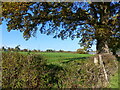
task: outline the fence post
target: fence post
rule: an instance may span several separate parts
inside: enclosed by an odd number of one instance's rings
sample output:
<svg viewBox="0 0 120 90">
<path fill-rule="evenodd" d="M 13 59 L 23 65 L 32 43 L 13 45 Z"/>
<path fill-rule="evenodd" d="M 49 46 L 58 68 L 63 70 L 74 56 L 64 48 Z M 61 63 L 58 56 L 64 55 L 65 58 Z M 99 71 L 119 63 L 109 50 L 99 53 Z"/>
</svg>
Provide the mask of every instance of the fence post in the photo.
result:
<svg viewBox="0 0 120 90">
<path fill-rule="evenodd" d="M 105 69 L 105 67 L 103 63 L 102 57 L 99 53 L 99 60 L 100 64 L 103 68 L 104 73 L 105 77 L 105 79 L 107 83 L 106 82 L 105 85 L 106 87 L 106 83 L 107 85 L 109 83 L 107 73 Z"/>
</svg>

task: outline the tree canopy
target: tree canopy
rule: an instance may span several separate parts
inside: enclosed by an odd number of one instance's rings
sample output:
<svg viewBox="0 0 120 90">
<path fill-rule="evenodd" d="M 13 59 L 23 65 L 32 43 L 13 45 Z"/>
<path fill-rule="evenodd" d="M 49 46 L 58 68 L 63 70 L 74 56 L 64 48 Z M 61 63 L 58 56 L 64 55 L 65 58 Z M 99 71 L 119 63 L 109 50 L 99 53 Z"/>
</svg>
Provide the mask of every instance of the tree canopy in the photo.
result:
<svg viewBox="0 0 120 90">
<path fill-rule="evenodd" d="M 23 33 L 23 37 L 28 40 L 31 36 L 35 36 L 36 31 L 39 30 L 41 34 L 52 35 L 56 38 L 66 39 L 69 37 L 72 39 L 76 38 L 80 38 L 80 44 L 85 47 L 89 48 L 94 44 L 96 44 L 98 53 L 110 53 L 110 51 L 114 52 L 117 50 L 116 49 L 120 48 L 120 2 L 90 2 L 92 3 L 86 2 L 3 2 L 2 5 L 2 15 L 1 19 L 3 20 L 7 20 L 8 31 L 13 30 L 19 30 Z"/>
</svg>

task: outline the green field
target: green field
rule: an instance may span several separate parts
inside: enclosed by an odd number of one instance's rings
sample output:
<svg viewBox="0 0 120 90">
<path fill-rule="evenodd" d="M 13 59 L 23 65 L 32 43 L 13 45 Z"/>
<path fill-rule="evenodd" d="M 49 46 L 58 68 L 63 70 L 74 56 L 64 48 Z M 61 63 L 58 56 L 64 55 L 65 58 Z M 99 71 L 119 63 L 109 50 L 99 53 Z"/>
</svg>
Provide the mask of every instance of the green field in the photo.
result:
<svg viewBox="0 0 120 90">
<path fill-rule="evenodd" d="M 70 53 L 56 52 L 39 52 L 41 53 L 37 53 L 35 54 L 40 54 L 41 55 L 46 59 L 48 64 L 54 64 L 59 65 L 63 65 L 63 63 L 73 61 L 79 60 L 79 61 L 87 59 L 87 57 L 93 56 L 94 55 L 86 54 L 82 54 Z M 27 54 L 27 52 L 19 52 L 22 53 Z M 32 53 L 33 53 L 33 52 L 32 51 Z"/>
<path fill-rule="evenodd" d="M 71 61 L 76 60 L 80 60 L 87 59 L 85 58 L 93 55 L 87 54 L 80 54 L 66 53 L 48 53 L 44 52 L 40 54 L 42 55 L 47 59 L 48 63 L 58 63 Z"/>
</svg>

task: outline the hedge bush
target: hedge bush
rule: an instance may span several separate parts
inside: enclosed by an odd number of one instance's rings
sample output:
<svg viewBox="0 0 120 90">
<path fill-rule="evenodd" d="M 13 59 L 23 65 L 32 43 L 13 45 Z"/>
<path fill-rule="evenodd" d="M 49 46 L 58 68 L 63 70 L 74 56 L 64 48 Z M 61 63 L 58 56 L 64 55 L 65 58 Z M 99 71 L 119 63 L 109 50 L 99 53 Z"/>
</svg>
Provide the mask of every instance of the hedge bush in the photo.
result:
<svg viewBox="0 0 120 90">
<path fill-rule="evenodd" d="M 59 88 L 63 87 L 63 85 L 62 81 L 65 81 L 66 74 L 66 70 L 62 67 L 50 64 L 51 65 L 47 65 L 46 62 L 46 61 L 41 55 L 35 54 L 31 54 L 25 55 L 27 54 L 21 54 L 17 52 L 3 52 L 2 55 L 2 62 L 3 60 L 2 67 L 2 88 Z"/>
<path fill-rule="evenodd" d="M 67 71 L 66 70 L 66 74 L 63 80 L 63 77 L 62 80 L 63 83 L 61 84 L 65 86 L 62 88 L 107 88 L 107 85 L 110 84 L 106 82 L 105 75 L 103 68 L 100 64 L 99 62 L 96 66 L 94 62 L 94 57 L 98 57 L 98 55 L 94 55 L 96 56 L 93 56 L 87 59 L 79 60 L 70 61 L 64 65 L 66 65 L 66 67 L 65 67 Z M 107 74 L 108 80 L 109 81 L 111 76 L 115 74 L 117 72 L 118 68 L 118 62 L 115 57 L 116 56 L 114 56 L 110 54 L 102 54 L 102 58 L 105 69 Z"/>
<path fill-rule="evenodd" d="M 45 68 L 46 62 L 42 57 L 42 56 L 33 54 L 27 55 L 20 54 L 18 53 L 14 53 L 9 52 L 5 53 L 2 53 L 2 62 L 3 60 L 2 67 L 2 87 L 5 88 L 34 88 L 40 86 L 44 86 L 44 84 L 40 82 L 43 82 L 43 79 L 40 78 L 44 75 L 45 71 Z"/>
<path fill-rule="evenodd" d="M 103 69 L 99 64 L 97 65 L 94 64 L 93 57 L 88 59 L 89 60 L 82 59 L 84 60 L 74 60 L 67 62 L 63 62 L 64 66 L 59 66 L 51 64 L 47 65 L 46 61 L 41 55 L 37 54 L 32 54 L 26 55 L 22 54 L 15 52 L 17 53 L 11 52 L 7 52 L 9 53 L 2 53 L 2 62 L 3 60 L 2 67 L 3 68 L 2 75 L 2 87 L 5 88 L 101 88 L 106 87 L 104 84 L 105 81 Z M 117 71 L 117 61 L 113 59 L 116 59 L 110 55 L 102 55 L 105 68 L 107 72 L 108 78 L 112 75 Z M 95 57 L 97 57 L 96 55 Z"/>
</svg>

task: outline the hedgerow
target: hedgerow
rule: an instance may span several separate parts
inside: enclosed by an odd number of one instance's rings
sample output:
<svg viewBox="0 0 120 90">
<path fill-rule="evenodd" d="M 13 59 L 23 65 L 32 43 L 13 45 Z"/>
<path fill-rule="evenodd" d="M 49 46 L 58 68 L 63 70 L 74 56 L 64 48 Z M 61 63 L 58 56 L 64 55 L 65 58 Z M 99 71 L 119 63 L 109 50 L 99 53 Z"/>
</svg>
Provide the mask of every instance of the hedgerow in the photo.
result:
<svg viewBox="0 0 120 90">
<path fill-rule="evenodd" d="M 7 53 L 2 53 L 2 70 L 3 68 L 2 73 L 2 87 L 5 88 L 34 88 L 40 85 L 41 86 L 43 86 L 43 83 L 41 83 L 42 81 L 41 77 L 44 75 L 46 62 L 42 57 L 43 56 L 37 55 L 32 55 L 34 54 L 26 55 L 21 54 L 17 53 L 9 52 Z"/>
<path fill-rule="evenodd" d="M 81 60 L 72 60 L 68 62 L 61 62 L 65 65 L 63 67 L 58 65 L 51 64 L 47 64 L 46 61 L 47 60 L 40 55 L 38 54 L 23 54 L 11 52 L 5 53 L 4 51 L 2 54 L 2 87 L 5 88 L 99 88 L 106 87 L 106 85 L 103 85 L 106 83 L 103 69 L 100 64 L 96 65 L 94 63 L 93 58 L 90 58 L 86 60 L 85 59 Z M 116 59 L 108 55 L 103 55 L 103 60 L 108 77 L 108 80 L 111 75 L 113 75 L 117 70 L 117 61 L 113 60 Z"/>
</svg>

